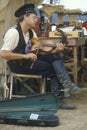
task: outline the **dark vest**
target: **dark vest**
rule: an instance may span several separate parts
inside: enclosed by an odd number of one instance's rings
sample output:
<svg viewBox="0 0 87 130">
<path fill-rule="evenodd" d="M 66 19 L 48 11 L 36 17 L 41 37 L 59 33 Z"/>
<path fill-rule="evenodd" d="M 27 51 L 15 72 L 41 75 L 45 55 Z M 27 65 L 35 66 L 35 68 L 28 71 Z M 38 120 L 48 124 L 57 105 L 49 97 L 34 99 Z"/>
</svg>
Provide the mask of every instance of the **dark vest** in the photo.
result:
<svg viewBox="0 0 87 130">
<path fill-rule="evenodd" d="M 22 31 L 20 24 L 19 25 L 18 23 L 16 28 L 19 34 L 19 41 L 17 46 L 13 51 L 13 52 L 18 53 L 25 54 L 25 49 L 26 45 L 24 37 Z M 29 38 L 31 39 L 33 37 L 33 33 L 31 29 L 29 29 Z"/>
<path fill-rule="evenodd" d="M 17 47 L 11 52 L 17 53 L 24 54 L 25 54 L 25 49 L 26 45 L 24 37 L 22 31 L 20 24 L 16 24 L 18 25 L 14 28 L 16 29 L 17 29 L 17 30 L 19 34 L 19 39 Z M 8 62 L 7 62 L 12 72 L 18 72 L 18 68 L 21 68 L 24 62 L 24 60 L 18 59 L 16 60 L 8 60 Z M 31 29 L 29 31 L 29 38 L 31 39 L 33 37 L 33 33 Z M 19 71 L 19 73 L 20 73 L 20 72 Z"/>
</svg>

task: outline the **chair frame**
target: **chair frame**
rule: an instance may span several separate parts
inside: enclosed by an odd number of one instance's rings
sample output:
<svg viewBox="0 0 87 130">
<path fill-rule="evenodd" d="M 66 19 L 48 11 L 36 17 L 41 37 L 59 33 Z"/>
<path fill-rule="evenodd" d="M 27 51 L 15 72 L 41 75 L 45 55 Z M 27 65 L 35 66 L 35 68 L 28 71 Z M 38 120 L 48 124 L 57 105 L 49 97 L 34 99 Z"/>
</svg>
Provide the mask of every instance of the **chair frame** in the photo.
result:
<svg viewBox="0 0 87 130">
<path fill-rule="evenodd" d="M 28 78 L 39 79 L 40 81 L 40 93 L 45 93 L 45 88 L 46 90 L 45 85 L 46 87 L 45 82 L 45 78 L 44 78 L 40 75 L 24 74 L 19 74 L 11 72 L 10 73 L 10 86 L 9 99 L 11 99 L 13 97 L 23 97 L 25 96 L 15 95 L 12 94 L 13 88 L 13 84 L 14 78 Z"/>
<path fill-rule="evenodd" d="M 27 78 L 32 79 L 30 78 L 35 79 L 39 79 L 40 83 L 40 93 L 45 93 L 46 89 L 46 82 L 45 77 L 44 77 L 41 75 L 27 74 L 19 74 L 11 72 L 11 71 L 6 61 L 5 62 L 5 77 L 6 81 L 4 82 L 7 82 L 7 75 L 10 76 L 10 80 L 9 83 L 10 81 L 9 95 L 9 99 L 11 99 L 13 97 L 26 97 L 24 96 L 18 95 L 14 95 L 12 94 L 13 90 L 13 84 L 14 78 L 19 79 L 21 80 L 19 81 L 22 81 L 21 78 Z M 33 91 L 32 88 L 31 89 L 28 85 L 27 88 L 29 88 L 30 91 Z M 7 74 L 7 72 L 9 69 L 9 74 Z"/>
</svg>

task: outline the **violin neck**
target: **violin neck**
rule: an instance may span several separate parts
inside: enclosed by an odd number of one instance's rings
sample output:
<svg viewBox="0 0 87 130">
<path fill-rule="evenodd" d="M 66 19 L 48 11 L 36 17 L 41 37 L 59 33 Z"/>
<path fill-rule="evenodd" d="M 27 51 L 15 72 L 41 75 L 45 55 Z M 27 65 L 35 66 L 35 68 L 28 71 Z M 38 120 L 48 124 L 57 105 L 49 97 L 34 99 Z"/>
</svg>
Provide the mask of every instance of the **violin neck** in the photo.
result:
<svg viewBox="0 0 87 130">
<path fill-rule="evenodd" d="M 40 45 L 44 46 L 56 48 L 57 46 L 57 44 L 56 43 L 52 44 L 43 43 Z"/>
</svg>

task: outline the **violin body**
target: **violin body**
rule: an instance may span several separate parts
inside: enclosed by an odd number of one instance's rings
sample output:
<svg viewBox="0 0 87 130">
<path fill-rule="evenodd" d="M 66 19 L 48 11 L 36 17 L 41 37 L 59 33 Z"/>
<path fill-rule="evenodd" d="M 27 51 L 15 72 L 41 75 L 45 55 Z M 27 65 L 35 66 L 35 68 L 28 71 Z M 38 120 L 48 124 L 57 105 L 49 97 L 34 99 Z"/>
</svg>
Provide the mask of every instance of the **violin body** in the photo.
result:
<svg viewBox="0 0 87 130">
<path fill-rule="evenodd" d="M 44 40 L 40 40 L 36 38 L 32 38 L 31 41 L 33 44 L 31 48 L 31 52 L 33 52 L 37 50 L 38 48 L 39 50 L 40 55 L 41 54 L 45 54 L 50 53 L 58 46 L 58 43 L 53 43 L 53 41 L 51 40 L 46 41 L 46 43 L 44 43 Z"/>
</svg>

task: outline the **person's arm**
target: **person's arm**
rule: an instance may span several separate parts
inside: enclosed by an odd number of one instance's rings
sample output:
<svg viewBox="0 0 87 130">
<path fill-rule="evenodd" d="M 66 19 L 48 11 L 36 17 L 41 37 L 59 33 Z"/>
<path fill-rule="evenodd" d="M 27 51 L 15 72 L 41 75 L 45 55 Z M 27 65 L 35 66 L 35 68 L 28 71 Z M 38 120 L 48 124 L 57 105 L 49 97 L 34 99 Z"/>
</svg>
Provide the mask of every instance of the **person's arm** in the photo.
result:
<svg viewBox="0 0 87 130">
<path fill-rule="evenodd" d="M 12 28 L 13 29 L 9 29 L 5 35 L 3 41 L 4 39 L 4 43 L 0 51 L 0 55 L 1 57 L 9 60 L 20 59 L 29 59 L 36 60 L 37 58 L 37 56 L 36 55 L 32 53 L 26 54 L 21 54 L 12 52 L 15 48 L 17 45 L 19 39 L 19 35 L 16 29 Z"/>
<path fill-rule="evenodd" d="M 32 53 L 24 54 L 14 53 L 10 51 L 4 50 L 3 50 L 0 52 L 0 56 L 3 58 L 11 60 L 18 59 L 27 59 L 36 60 L 37 58 L 37 56 L 36 55 Z"/>
<path fill-rule="evenodd" d="M 52 51 L 52 53 L 56 53 L 64 50 L 64 45 L 61 43 L 59 43 L 57 47 Z"/>
</svg>

